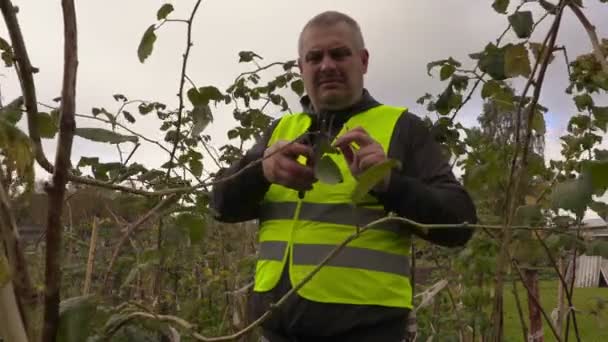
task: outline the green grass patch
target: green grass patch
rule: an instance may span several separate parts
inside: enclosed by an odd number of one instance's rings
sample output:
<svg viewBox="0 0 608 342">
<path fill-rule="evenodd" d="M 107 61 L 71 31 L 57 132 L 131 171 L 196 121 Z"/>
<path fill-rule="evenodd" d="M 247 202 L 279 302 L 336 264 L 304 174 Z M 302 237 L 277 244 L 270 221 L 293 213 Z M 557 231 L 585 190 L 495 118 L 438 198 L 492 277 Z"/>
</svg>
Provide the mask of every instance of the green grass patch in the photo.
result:
<svg viewBox="0 0 608 342">
<path fill-rule="evenodd" d="M 597 342 L 608 341 L 608 288 L 575 288 L 574 291 L 573 303 L 577 311 L 576 317 L 581 338 L 581 341 Z M 505 341 L 521 341 L 523 337 L 514 297 L 512 291 L 512 286 L 509 284 L 505 289 L 505 300 L 504 304 L 505 314 Z M 539 283 L 540 289 L 540 297 L 543 308 L 550 317 L 552 310 L 556 307 L 558 282 L 553 280 L 544 280 Z M 527 292 L 521 283 L 518 282 L 518 293 L 525 317 L 526 325 L 528 325 Z M 543 319 L 543 324 L 545 341 L 556 341 L 549 327 Z M 570 324 L 570 341 L 576 341 L 572 324 Z M 604 300 L 604 307 L 600 310 L 600 302 Z"/>
</svg>

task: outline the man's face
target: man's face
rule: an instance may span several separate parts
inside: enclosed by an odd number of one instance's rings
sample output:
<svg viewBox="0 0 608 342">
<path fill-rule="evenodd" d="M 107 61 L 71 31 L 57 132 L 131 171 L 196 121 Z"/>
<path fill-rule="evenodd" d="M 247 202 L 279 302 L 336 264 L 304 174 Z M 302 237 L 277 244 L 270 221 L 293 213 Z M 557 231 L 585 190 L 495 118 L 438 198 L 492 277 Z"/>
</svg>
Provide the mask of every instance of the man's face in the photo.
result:
<svg viewBox="0 0 608 342">
<path fill-rule="evenodd" d="M 357 46 L 353 32 L 347 24 L 342 22 L 328 27 L 320 26 L 307 28 L 302 34 L 302 47 L 299 66 L 306 90 L 316 111 L 344 109 L 355 103 L 361 95 L 363 87 L 363 75 L 367 72 L 368 60 L 369 56 L 367 51 Z"/>
</svg>

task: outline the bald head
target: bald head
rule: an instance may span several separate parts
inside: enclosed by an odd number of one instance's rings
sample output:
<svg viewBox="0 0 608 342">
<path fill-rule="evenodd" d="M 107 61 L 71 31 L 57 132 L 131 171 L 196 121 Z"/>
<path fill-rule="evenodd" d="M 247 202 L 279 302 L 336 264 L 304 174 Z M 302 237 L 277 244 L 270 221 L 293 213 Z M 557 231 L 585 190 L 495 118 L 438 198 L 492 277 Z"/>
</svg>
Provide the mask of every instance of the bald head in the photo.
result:
<svg viewBox="0 0 608 342">
<path fill-rule="evenodd" d="M 352 32 L 353 42 L 356 48 L 361 49 L 365 48 L 364 40 L 362 34 L 359 24 L 351 17 L 343 13 L 335 11 L 327 11 L 317 15 L 309 20 L 303 28 L 300 34 L 298 42 L 298 52 L 299 56 L 302 56 L 303 44 L 303 36 L 307 29 L 314 27 L 327 28 L 342 23 L 346 24 Z"/>
</svg>

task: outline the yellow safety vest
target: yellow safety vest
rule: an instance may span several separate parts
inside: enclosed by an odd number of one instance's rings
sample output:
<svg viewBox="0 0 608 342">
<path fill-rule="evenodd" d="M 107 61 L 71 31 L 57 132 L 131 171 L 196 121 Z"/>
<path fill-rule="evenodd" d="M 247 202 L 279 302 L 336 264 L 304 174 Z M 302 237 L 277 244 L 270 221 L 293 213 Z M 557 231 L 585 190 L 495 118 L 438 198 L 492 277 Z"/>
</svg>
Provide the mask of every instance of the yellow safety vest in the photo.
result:
<svg viewBox="0 0 608 342">
<path fill-rule="evenodd" d="M 387 215 L 375 197 L 369 195 L 364 201 L 365 205 L 356 207 L 351 204 L 350 196 L 356 185 L 342 154 L 329 154 L 341 171 L 344 181 L 334 185 L 316 182 L 301 200 L 297 191 L 275 184 L 271 185 L 261 204 L 259 240 L 260 250 L 256 268 L 254 291 L 261 292 L 270 290 L 276 286 L 286 262 L 289 262 L 289 276 L 293 287 L 314 269 L 335 247 L 356 231 L 356 225 L 361 226 Z M 351 242 L 307 283 L 297 293 L 304 298 L 319 302 L 386 306 L 412 308 L 412 298 L 409 268 L 410 235 L 400 230 L 398 224 L 386 224 L 365 231 L 361 236 Z M 361 126 L 387 151 L 396 122 L 405 109 L 381 105 L 351 117 L 344 125 L 338 136 L 344 134 L 346 130 Z M 279 140 L 292 140 L 305 133 L 311 124 L 311 119 L 306 113 L 285 115 L 273 131 L 268 147 Z"/>
</svg>

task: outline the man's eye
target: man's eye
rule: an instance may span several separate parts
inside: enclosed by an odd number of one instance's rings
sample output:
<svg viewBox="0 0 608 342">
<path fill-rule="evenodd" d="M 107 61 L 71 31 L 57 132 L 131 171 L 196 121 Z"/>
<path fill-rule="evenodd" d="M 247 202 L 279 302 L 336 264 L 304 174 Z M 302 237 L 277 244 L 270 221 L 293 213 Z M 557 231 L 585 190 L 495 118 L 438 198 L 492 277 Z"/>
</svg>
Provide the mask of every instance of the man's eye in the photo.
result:
<svg viewBox="0 0 608 342">
<path fill-rule="evenodd" d="M 349 49 L 345 48 L 340 48 L 342 49 L 337 49 L 330 51 L 330 55 L 332 59 L 337 60 L 341 60 L 351 55 L 351 51 Z"/>
<path fill-rule="evenodd" d="M 322 59 L 323 54 L 321 53 L 311 53 L 307 55 L 306 60 L 311 63 L 319 63 Z"/>
</svg>

